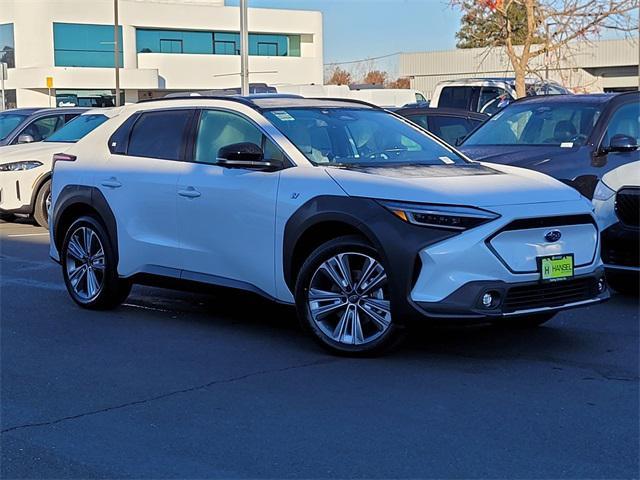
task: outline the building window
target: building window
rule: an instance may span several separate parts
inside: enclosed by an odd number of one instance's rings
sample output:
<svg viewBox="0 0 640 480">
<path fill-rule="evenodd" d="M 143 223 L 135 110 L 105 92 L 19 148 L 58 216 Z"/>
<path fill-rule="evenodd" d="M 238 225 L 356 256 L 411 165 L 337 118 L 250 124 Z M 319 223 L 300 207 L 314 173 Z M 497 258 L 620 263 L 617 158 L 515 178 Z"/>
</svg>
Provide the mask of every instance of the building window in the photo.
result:
<svg viewBox="0 0 640 480">
<path fill-rule="evenodd" d="M 173 53 L 196 54 L 240 55 L 240 33 L 231 32 L 182 31 L 176 30 L 143 29 L 136 29 L 137 53 Z M 301 56 L 300 35 L 267 34 L 249 33 L 249 55 L 260 56 Z"/>
<path fill-rule="evenodd" d="M 54 35 L 54 54 L 55 66 L 80 67 L 115 67 L 114 48 L 114 27 L 109 25 L 74 24 L 64 23 L 53 23 Z M 119 66 L 123 66 L 122 41 L 122 28 L 119 27 Z"/>
<path fill-rule="evenodd" d="M 137 53 L 174 53 L 197 54 L 213 54 L 212 33 L 206 32 L 146 29 L 137 29 L 136 33 Z"/>
<path fill-rule="evenodd" d="M 160 51 L 163 53 L 183 53 L 183 44 L 182 40 L 162 39 L 160 41 Z"/>
<path fill-rule="evenodd" d="M 7 63 L 9 68 L 15 68 L 15 55 L 14 32 L 13 24 L 0 24 L 0 63 Z"/>
</svg>

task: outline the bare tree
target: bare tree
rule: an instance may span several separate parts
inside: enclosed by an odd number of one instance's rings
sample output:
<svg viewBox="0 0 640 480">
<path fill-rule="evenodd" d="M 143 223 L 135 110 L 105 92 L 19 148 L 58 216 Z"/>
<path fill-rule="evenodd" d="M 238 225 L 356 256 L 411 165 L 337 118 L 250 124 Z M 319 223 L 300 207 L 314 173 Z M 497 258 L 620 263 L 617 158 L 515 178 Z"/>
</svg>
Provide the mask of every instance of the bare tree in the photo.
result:
<svg viewBox="0 0 640 480">
<path fill-rule="evenodd" d="M 482 20 L 494 22 L 491 31 L 495 33 L 487 47 L 503 46 L 515 73 L 517 97 L 526 96 L 525 82 L 527 74 L 538 73 L 539 69 L 534 60 L 543 56 L 547 67 L 552 58 L 558 59 L 570 56 L 571 42 L 596 38 L 605 30 L 614 30 L 628 34 L 637 31 L 639 0 L 477 0 L 492 14 L 483 16 Z M 513 25 L 514 10 L 524 11 L 524 25 Z M 470 2 L 463 0 L 451 0 L 452 4 L 464 11 L 470 8 Z"/>
</svg>

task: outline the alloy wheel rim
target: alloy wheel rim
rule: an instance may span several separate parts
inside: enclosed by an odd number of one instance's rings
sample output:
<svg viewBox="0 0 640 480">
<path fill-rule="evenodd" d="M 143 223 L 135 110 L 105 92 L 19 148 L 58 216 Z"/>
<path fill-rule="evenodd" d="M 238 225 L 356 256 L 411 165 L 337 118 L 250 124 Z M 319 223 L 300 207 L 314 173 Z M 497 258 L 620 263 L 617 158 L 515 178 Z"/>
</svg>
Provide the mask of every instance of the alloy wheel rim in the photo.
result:
<svg viewBox="0 0 640 480">
<path fill-rule="evenodd" d="M 321 264 L 313 274 L 308 292 L 308 306 L 314 324 L 330 339 L 343 345 L 358 346 L 372 342 L 384 335 L 391 326 L 391 316 L 387 274 L 384 267 L 375 259 L 365 254 L 354 252 L 336 254 Z"/>
<path fill-rule="evenodd" d="M 48 218 L 50 214 L 50 212 L 52 201 L 52 196 L 51 192 L 49 192 L 45 200 L 45 213 Z"/>
<path fill-rule="evenodd" d="M 72 234 L 68 243 L 66 253 L 66 272 L 69 283 L 75 294 L 83 301 L 90 301 L 97 297 L 102 290 L 105 278 L 105 258 L 103 245 L 95 231 L 88 227 L 79 227 Z"/>
</svg>

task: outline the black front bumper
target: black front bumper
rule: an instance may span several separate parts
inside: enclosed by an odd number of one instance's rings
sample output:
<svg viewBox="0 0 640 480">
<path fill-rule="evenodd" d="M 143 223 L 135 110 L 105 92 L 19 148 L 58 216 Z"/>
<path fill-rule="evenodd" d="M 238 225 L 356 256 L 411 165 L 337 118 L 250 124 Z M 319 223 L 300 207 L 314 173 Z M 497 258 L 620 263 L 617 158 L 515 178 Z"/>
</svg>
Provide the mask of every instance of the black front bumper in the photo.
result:
<svg viewBox="0 0 640 480">
<path fill-rule="evenodd" d="M 542 312 L 557 311 L 605 301 L 610 295 L 605 283 L 604 290 L 599 291 L 598 286 L 599 281 L 604 281 L 604 269 L 600 269 L 588 275 L 577 276 L 571 279 L 553 282 L 542 282 L 538 281 L 518 283 L 507 283 L 503 281 L 479 281 L 465 284 L 440 302 L 414 302 L 415 308 L 424 316 L 433 318 L 460 319 L 492 319 L 510 316 L 519 316 Z M 497 300 L 488 307 L 483 307 L 482 298 L 489 291 Z"/>
<path fill-rule="evenodd" d="M 601 234 L 601 254 L 603 262 L 607 268 L 627 269 L 636 270 L 640 269 L 640 228 L 625 225 L 619 221 L 605 229 Z"/>
</svg>

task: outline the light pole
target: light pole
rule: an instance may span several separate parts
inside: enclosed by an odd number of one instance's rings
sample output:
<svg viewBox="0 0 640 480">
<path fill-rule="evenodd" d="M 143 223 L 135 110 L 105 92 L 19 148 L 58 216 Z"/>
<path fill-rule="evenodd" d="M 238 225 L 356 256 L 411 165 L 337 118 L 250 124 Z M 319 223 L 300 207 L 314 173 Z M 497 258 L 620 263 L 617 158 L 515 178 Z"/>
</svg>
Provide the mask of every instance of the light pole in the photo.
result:
<svg viewBox="0 0 640 480">
<path fill-rule="evenodd" d="M 240 42 L 241 64 L 240 74 L 241 78 L 241 95 L 245 96 L 249 94 L 248 63 L 249 38 L 248 31 L 248 13 L 247 0 L 240 0 Z"/>
<path fill-rule="evenodd" d="M 119 19 L 118 4 L 118 0 L 114 0 L 114 56 L 115 78 L 115 102 L 116 106 L 120 106 L 121 104 L 120 81 L 119 62 Z"/>
</svg>

